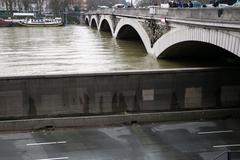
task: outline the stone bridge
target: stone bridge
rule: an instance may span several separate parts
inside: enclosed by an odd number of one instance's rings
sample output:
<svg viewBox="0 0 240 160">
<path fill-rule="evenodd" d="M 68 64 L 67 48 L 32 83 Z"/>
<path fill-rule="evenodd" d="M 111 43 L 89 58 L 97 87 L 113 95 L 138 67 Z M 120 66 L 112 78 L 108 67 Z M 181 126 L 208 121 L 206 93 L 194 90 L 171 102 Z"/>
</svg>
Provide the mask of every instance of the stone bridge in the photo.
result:
<svg viewBox="0 0 240 160">
<path fill-rule="evenodd" d="M 231 53 L 236 56 L 240 57 L 240 8 L 203 8 L 199 9 L 191 8 L 184 9 L 174 8 L 167 9 L 159 8 L 152 8 L 148 9 L 103 9 L 89 12 L 85 14 L 85 23 L 88 25 L 101 31 L 111 32 L 113 37 L 121 39 L 140 39 L 143 43 L 147 52 L 151 55 L 157 58 L 160 57 L 175 57 L 192 54 L 193 53 L 197 55 L 209 55 L 213 52 L 222 53 Z"/>
</svg>

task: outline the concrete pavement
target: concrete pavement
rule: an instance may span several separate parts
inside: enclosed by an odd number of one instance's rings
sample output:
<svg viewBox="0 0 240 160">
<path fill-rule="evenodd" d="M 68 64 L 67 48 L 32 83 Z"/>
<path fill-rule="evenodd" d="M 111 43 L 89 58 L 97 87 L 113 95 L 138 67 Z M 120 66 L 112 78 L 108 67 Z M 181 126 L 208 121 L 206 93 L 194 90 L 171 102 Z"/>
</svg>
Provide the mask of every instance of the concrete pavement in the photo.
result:
<svg viewBox="0 0 240 160">
<path fill-rule="evenodd" d="M 177 122 L 148 124 L 142 125 L 136 124 L 129 126 L 118 126 L 106 127 L 84 128 L 64 129 L 52 130 L 41 130 L 33 132 L 20 132 L 16 133 L 4 132 L 0 133 L 0 160 L 63 160 L 67 159 L 72 160 L 211 160 L 220 154 L 231 149 L 232 150 L 236 150 L 240 149 L 240 128 L 239 124 L 240 120 L 236 119 L 227 119 L 229 120 L 209 121 Z M 240 158 L 235 156 L 234 160 Z"/>
</svg>

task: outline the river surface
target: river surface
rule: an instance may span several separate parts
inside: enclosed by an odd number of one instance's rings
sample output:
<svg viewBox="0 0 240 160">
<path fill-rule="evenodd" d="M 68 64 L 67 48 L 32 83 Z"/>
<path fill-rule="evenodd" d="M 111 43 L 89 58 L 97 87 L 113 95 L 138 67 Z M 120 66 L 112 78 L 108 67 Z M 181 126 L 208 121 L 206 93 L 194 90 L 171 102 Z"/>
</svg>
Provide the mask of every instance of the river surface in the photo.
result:
<svg viewBox="0 0 240 160">
<path fill-rule="evenodd" d="M 138 42 L 114 39 L 109 33 L 102 33 L 85 26 L 66 26 L 68 27 L 40 28 L 26 28 L 22 27 L 18 28 L 0 28 L 0 76 L 18 76 L 41 75 L 64 74 L 75 74 L 93 72 L 123 71 L 130 70 L 166 69 L 172 68 L 201 67 L 207 67 L 212 66 L 212 63 L 188 61 L 181 62 L 177 61 L 163 60 L 155 59 L 147 54 L 142 43 Z"/>
</svg>

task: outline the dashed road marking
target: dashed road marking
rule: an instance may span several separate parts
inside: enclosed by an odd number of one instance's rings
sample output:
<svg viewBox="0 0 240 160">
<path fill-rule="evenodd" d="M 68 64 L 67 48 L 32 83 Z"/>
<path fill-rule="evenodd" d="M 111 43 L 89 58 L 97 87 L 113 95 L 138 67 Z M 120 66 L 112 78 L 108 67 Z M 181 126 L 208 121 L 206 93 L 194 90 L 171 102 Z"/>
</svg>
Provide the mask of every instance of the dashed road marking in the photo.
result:
<svg viewBox="0 0 240 160">
<path fill-rule="evenodd" d="M 68 142 L 65 141 L 61 141 L 57 142 L 47 142 L 39 143 L 35 143 L 25 144 L 28 146 L 33 146 L 46 145 L 60 144 L 64 144 Z"/>
<path fill-rule="evenodd" d="M 234 131 L 232 130 L 221 130 L 223 131 L 220 130 L 218 131 L 214 131 L 202 132 L 198 132 L 199 135 L 210 134 L 214 134 L 227 133 L 231 133 Z"/>
<path fill-rule="evenodd" d="M 57 158 L 51 158 L 39 159 L 35 159 L 38 160 L 66 160 L 70 158 L 68 157 L 61 157 Z"/>
<path fill-rule="evenodd" d="M 216 145 L 212 147 L 217 148 L 231 147 L 240 147 L 240 144 L 228 144 L 224 145 Z"/>
</svg>

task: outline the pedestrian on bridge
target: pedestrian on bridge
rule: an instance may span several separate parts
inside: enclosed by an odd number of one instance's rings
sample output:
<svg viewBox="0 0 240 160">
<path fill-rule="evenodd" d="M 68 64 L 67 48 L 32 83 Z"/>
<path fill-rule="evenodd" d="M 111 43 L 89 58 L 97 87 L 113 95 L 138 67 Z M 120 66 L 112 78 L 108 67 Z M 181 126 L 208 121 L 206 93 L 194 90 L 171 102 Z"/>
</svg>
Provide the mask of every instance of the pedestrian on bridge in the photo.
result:
<svg viewBox="0 0 240 160">
<path fill-rule="evenodd" d="M 190 0 L 188 6 L 190 7 L 188 8 L 193 8 L 193 4 L 191 0 Z"/>
</svg>

